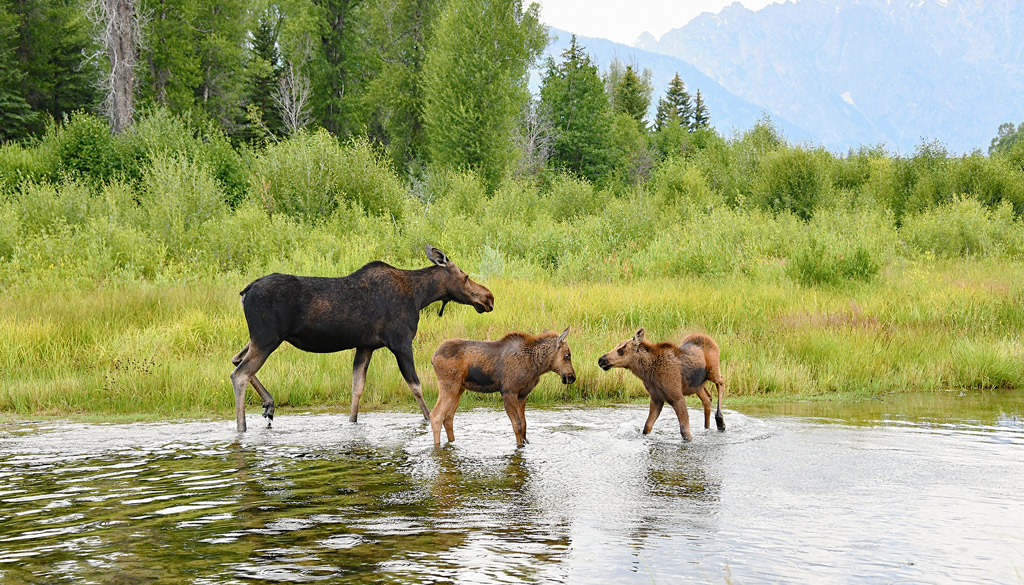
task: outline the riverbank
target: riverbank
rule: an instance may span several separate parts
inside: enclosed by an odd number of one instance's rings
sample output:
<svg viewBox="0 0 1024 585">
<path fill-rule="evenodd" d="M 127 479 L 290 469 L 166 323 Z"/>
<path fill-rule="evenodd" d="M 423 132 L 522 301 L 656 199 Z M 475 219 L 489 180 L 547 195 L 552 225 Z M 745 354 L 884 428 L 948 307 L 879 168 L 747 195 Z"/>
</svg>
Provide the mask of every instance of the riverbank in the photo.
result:
<svg viewBox="0 0 1024 585">
<path fill-rule="evenodd" d="M 573 327 L 569 338 L 579 382 L 566 388 L 553 376 L 545 377 L 530 398 L 532 405 L 601 404 L 641 401 L 646 397 L 639 381 L 624 371 L 602 372 L 595 363 L 599 356 L 643 326 L 649 339 L 678 341 L 689 331 L 707 332 L 720 343 L 729 403 L 748 398 L 757 401 L 825 396 L 859 396 L 917 390 L 1024 388 L 1024 265 L 1003 259 L 896 261 L 873 281 L 833 287 L 805 286 L 785 277 L 783 266 L 766 265 L 749 274 L 605 283 L 567 283 L 492 277 L 482 281 L 496 294 L 495 312 L 479 315 L 468 307 L 450 305 L 439 319 L 434 306 L 423 311 L 414 347 L 417 367 L 428 403 L 432 406 L 437 385 L 428 360 L 439 343 L 450 336 L 494 340 L 510 330 L 538 331 Z M 192 418 L 231 416 L 230 359 L 247 341 L 237 291 L 258 274 L 228 274 L 179 282 L 132 281 L 98 285 L 12 285 L 0 296 L 0 414 L 23 416 L 64 416 Z M 317 355 L 282 346 L 266 364 L 260 376 L 282 408 L 345 410 L 350 399 L 352 353 Z M 415 405 L 390 353 L 380 350 L 371 362 L 362 408 L 412 410 Z M 462 407 L 492 403 L 492 397 L 465 394 Z M 258 399 L 252 391 L 248 400 L 256 413 Z"/>
</svg>

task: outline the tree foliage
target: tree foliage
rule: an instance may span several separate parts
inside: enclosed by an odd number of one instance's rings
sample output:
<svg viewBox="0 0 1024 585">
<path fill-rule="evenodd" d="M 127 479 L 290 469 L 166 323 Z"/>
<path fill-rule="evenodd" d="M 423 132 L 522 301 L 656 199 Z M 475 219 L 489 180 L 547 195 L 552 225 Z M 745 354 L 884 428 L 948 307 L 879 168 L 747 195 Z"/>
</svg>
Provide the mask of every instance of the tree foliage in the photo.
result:
<svg viewBox="0 0 1024 585">
<path fill-rule="evenodd" d="M 562 54 L 560 63 L 549 57 L 541 84 L 541 100 L 551 119 L 554 137 L 552 142 L 550 162 L 556 168 L 566 170 L 593 181 L 603 178 L 612 171 L 613 162 L 608 148 L 611 136 L 611 111 L 608 98 L 596 66 L 578 43 L 574 34 L 569 47 Z"/>
<path fill-rule="evenodd" d="M 504 172 L 510 168 L 516 156 L 510 137 L 529 97 L 527 84 L 529 69 L 546 45 L 547 33 L 539 18 L 539 5 L 532 4 L 524 10 L 521 0 L 451 0 L 440 15 L 424 66 L 424 115 L 430 158 L 433 163 L 457 168 L 466 167 L 478 170 L 492 188 Z"/>
<path fill-rule="evenodd" d="M 681 126 L 688 129 L 692 126 L 693 108 L 690 94 L 686 91 L 685 85 L 677 72 L 669 85 L 664 97 L 659 99 L 655 122 L 655 130 L 662 130 L 670 125 Z"/>
</svg>

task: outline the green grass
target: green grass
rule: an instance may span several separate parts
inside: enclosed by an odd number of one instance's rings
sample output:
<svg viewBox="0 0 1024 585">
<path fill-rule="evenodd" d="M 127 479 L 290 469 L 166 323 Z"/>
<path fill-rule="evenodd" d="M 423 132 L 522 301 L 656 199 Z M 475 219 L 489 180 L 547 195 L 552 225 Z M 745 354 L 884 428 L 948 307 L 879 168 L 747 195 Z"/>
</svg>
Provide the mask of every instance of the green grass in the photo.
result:
<svg viewBox="0 0 1024 585">
<path fill-rule="evenodd" d="M 605 372 L 596 367 L 597 358 L 643 326 L 649 339 L 679 341 L 687 332 L 704 331 L 719 341 L 730 398 L 765 400 L 825 395 L 862 395 L 898 390 L 1024 388 L 1024 266 L 1017 262 L 993 259 L 899 261 L 872 282 L 822 288 L 802 285 L 786 277 L 782 267 L 749 274 L 605 283 L 568 283 L 493 277 L 484 282 L 496 294 L 495 312 L 480 315 L 468 307 L 451 305 L 439 319 L 435 306 L 423 311 L 415 344 L 417 366 L 430 406 L 436 394 L 436 381 L 428 361 L 433 351 L 445 338 L 495 339 L 511 330 L 537 331 L 568 327 L 579 382 L 566 388 L 553 375 L 544 377 L 530 399 L 536 405 L 627 402 L 646 398 L 639 381 L 623 370 Z M 0 298 L 0 413 L 18 416 L 231 417 L 230 357 L 246 343 L 246 329 L 236 293 L 255 275 L 230 274 L 177 282 L 126 281 L 118 285 L 68 286 L 28 283 L 9 287 Z M 352 351 L 318 356 L 286 346 L 276 351 L 259 375 L 283 409 L 345 409 L 350 399 Z M 372 360 L 362 407 L 416 410 L 391 354 L 381 349 Z M 496 403 L 494 397 L 465 394 L 462 406 Z M 258 399 L 252 390 L 247 397 L 255 413 Z"/>
</svg>

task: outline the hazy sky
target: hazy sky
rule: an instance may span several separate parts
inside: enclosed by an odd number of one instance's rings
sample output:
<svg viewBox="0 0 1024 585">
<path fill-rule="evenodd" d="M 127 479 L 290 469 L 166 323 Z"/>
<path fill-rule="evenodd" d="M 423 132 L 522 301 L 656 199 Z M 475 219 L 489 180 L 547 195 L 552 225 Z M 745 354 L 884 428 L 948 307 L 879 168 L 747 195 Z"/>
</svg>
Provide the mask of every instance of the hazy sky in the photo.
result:
<svg viewBox="0 0 1024 585">
<path fill-rule="evenodd" d="M 702 12 L 717 12 L 735 0 L 533 0 L 540 4 L 542 20 L 549 25 L 585 36 L 600 37 L 631 45 L 640 33 L 648 31 L 658 38 L 669 30 L 683 26 Z M 742 4 L 753 11 L 781 0 L 740 0 Z"/>
</svg>

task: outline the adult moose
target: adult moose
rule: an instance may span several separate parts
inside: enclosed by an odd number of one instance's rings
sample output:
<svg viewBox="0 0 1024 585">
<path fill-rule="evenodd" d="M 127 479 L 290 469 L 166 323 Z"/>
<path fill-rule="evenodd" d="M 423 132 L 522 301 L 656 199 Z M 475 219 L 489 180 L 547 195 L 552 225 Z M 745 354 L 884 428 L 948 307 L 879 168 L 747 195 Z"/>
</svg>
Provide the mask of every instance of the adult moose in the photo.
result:
<svg viewBox="0 0 1024 585">
<path fill-rule="evenodd" d="M 348 276 L 333 278 L 271 274 L 255 280 L 241 291 L 241 300 L 249 332 L 249 342 L 231 361 L 237 366 L 231 374 L 235 399 L 237 431 L 245 431 L 245 390 L 250 382 L 263 400 L 263 416 L 272 422 L 275 408 L 274 399 L 255 375 L 272 352 L 285 341 L 304 351 L 326 353 L 355 348 L 350 421 L 357 422 L 359 401 L 365 384 L 365 377 L 372 353 L 385 346 L 394 354 L 402 375 L 418 403 L 425 418 L 429 419 L 430 412 L 423 399 L 419 380 L 414 366 L 412 341 L 417 332 L 420 310 L 438 300 L 442 301 L 439 317 L 448 302 L 471 305 L 480 313 L 493 311 L 493 295 L 487 288 L 473 281 L 440 250 L 427 244 L 426 256 L 434 265 L 418 270 L 402 270 L 379 261 L 370 262 Z"/>
<path fill-rule="evenodd" d="M 711 337 L 700 333 L 689 334 L 679 346 L 666 342 L 654 344 L 644 340 L 645 331 L 641 327 L 632 338 L 625 340 L 612 350 L 599 358 L 598 365 L 606 371 L 614 367 L 626 368 L 641 380 L 650 397 L 649 416 L 643 428 L 643 435 L 649 434 L 666 401 L 675 410 L 679 423 L 681 435 L 686 442 L 692 440 L 685 397 L 696 393 L 704 406 L 704 429 L 710 428 L 710 416 L 711 398 L 704 385 L 709 379 L 717 388 L 718 399 L 715 417 L 717 427 L 721 431 L 725 430 L 725 424 L 721 409 L 721 402 L 726 386 L 720 370 L 719 347 Z"/>
</svg>

